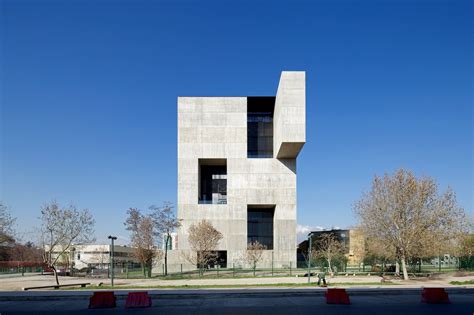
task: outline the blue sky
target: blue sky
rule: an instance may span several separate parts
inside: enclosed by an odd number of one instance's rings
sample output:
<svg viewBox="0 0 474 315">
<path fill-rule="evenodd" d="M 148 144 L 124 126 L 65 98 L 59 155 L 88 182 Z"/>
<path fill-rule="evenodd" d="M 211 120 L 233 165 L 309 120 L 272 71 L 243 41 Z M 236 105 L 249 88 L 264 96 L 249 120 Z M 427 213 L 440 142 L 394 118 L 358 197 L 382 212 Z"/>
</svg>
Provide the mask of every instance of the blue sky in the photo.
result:
<svg viewBox="0 0 474 315">
<path fill-rule="evenodd" d="M 3 1 L 1 5 L 1 174 L 0 199 L 9 205 L 18 222 L 17 229 L 25 235 L 37 226 L 40 206 L 52 199 L 90 209 L 96 217 L 96 239 L 102 243 L 111 232 L 126 238 L 123 223 L 127 207 L 145 208 L 166 201 L 176 202 L 177 95 L 228 96 L 275 95 L 281 70 L 307 70 L 307 142 L 298 160 L 298 224 L 312 226 L 349 226 L 355 223 L 352 205 L 370 185 L 372 176 L 404 167 L 435 178 L 443 190 L 450 184 L 457 193 L 459 203 L 469 212 L 473 212 L 473 9 L 471 1 L 289 1 L 285 3 L 270 1 L 235 2 L 223 1 Z"/>
</svg>

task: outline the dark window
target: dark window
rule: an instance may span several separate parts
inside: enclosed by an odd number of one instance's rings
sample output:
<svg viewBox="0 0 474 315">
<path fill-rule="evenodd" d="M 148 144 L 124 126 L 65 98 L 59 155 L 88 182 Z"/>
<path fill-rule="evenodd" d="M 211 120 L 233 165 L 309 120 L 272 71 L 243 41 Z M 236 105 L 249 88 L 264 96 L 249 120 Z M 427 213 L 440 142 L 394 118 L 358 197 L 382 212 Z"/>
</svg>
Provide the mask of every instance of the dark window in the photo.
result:
<svg viewBox="0 0 474 315">
<path fill-rule="evenodd" d="M 201 204 L 227 204 L 227 174 L 226 159 L 199 159 L 199 195 L 198 202 Z"/>
<path fill-rule="evenodd" d="M 206 252 L 198 252 L 197 254 L 198 256 L 203 255 L 203 254 L 207 256 L 205 260 L 209 261 L 208 262 L 204 268 L 215 268 L 219 265 L 219 268 L 227 268 L 227 251 L 210 251 Z M 197 268 L 201 268 L 199 264 L 197 264 Z"/>
<path fill-rule="evenodd" d="M 273 116 L 275 97 L 247 97 L 247 144 L 248 158 L 269 158 L 273 157 Z"/>
<path fill-rule="evenodd" d="M 265 207 L 259 206 L 254 207 L 248 206 L 247 225 L 247 232 L 248 238 L 247 242 L 248 244 L 252 243 L 256 241 L 265 246 L 269 250 L 273 249 L 273 230 L 274 206 L 269 207 Z"/>
</svg>

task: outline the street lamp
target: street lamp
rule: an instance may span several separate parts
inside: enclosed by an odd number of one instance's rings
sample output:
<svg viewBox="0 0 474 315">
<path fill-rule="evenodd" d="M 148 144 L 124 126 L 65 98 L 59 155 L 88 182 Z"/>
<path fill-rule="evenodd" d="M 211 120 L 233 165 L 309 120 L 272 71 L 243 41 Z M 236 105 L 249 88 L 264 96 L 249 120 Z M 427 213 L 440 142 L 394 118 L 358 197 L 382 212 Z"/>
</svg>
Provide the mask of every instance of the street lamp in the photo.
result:
<svg viewBox="0 0 474 315">
<path fill-rule="evenodd" d="M 111 240 L 110 261 L 110 267 L 109 267 L 111 278 L 111 285 L 113 288 L 114 284 L 114 240 L 118 239 L 116 238 L 118 237 L 109 235 L 108 238 L 109 239 Z"/>
<path fill-rule="evenodd" d="M 72 247 L 71 250 L 72 256 L 70 270 L 70 275 L 73 276 L 75 263 L 75 249 L 76 251 L 75 247 Z"/>
<path fill-rule="evenodd" d="M 311 265 L 312 247 L 312 233 L 311 231 L 308 235 L 308 254 L 308 283 L 310 283 L 311 279 Z"/>
</svg>

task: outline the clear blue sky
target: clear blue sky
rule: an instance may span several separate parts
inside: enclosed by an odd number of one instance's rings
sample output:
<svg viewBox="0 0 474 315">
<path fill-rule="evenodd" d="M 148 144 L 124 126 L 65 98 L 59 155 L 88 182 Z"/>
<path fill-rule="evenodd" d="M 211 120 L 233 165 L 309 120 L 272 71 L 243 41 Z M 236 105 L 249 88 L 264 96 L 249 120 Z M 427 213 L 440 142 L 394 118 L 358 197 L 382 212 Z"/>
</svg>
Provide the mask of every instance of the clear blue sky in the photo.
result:
<svg viewBox="0 0 474 315">
<path fill-rule="evenodd" d="M 228 96 L 275 95 L 281 70 L 307 70 L 307 142 L 298 160 L 298 223 L 313 226 L 350 226 L 356 222 L 350 207 L 369 188 L 372 176 L 404 167 L 435 178 L 443 190 L 450 184 L 457 193 L 459 202 L 469 213 L 473 210 L 473 1 L 292 1 L 282 4 L 272 1 L 233 2 L 227 1 L 3 1 L 1 15 L 1 199 L 11 207 L 20 231 L 29 231 L 38 225 L 39 206 L 52 199 L 90 209 L 96 217 L 97 240 L 102 243 L 110 233 L 126 236 L 123 224 L 127 207 L 145 208 L 166 200 L 175 202 L 177 189 L 177 95 Z"/>
</svg>

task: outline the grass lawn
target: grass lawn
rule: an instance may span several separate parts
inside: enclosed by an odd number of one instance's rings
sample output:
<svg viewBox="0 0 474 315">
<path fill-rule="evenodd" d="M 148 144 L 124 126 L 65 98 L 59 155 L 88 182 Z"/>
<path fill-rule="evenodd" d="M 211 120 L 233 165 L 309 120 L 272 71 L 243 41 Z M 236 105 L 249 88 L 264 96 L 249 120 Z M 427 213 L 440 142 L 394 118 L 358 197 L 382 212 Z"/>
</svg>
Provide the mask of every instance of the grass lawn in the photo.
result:
<svg viewBox="0 0 474 315">
<path fill-rule="evenodd" d="M 84 288 L 64 288 L 61 290 L 82 290 L 99 289 L 103 290 L 118 289 L 200 289 L 223 288 L 237 288 L 260 287 L 314 287 L 318 286 L 314 283 L 278 283 L 274 284 L 247 284 L 239 285 L 241 284 L 231 285 L 178 285 L 174 286 L 170 285 L 152 286 L 145 286 L 123 285 L 115 285 L 113 288 L 109 285 L 103 285 L 99 287 L 95 286 L 91 286 Z M 330 287 L 339 286 L 383 286 L 398 285 L 398 283 L 386 282 L 362 282 L 360 283 L 329 283 L 328 286 Z"/>
<path fill-rule="evenodd" d="M 474 285 L 474 280 L 469 280 L 465 281 L 451 281 L 450 284 L 455 285 Z"/>
</svg>

